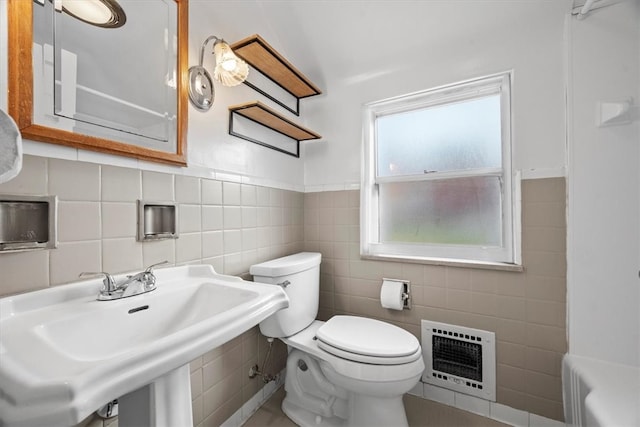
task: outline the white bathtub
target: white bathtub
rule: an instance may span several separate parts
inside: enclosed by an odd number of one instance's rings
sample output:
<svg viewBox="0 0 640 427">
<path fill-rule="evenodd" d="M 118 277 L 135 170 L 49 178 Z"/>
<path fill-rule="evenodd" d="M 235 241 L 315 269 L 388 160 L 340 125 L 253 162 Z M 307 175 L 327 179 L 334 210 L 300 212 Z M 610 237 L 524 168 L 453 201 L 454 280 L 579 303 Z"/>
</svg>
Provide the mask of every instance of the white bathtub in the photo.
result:
<svg viewBox="0 0 640 427">
<path fill-rule="evenodd" d="M 562 372 L 565 421 L 568 426 L 609 427 L 640 427 L 640 368 L 610 363 L 597 360 L 568 354 L 564 356 Z"/>
</svg>

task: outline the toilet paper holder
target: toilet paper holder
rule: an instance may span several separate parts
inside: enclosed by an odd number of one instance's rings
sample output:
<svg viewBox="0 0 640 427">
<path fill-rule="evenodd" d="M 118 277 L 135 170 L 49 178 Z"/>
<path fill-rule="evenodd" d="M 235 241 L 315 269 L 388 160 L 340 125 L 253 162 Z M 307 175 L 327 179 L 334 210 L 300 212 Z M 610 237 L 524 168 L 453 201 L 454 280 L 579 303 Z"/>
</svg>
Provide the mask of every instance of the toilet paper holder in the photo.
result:
<svg viewBox="0 0 640 427">
<path fill-rule="evenodd" d="M 385 281 L 394 282 L 400 282 L 403 286 L 403 291 L 401 296 L 403 303 L 403 309 L 411 309 L 411 290 L 410 281 L 397 279 L 383 278 L 383 284 Z"/>
</svg>

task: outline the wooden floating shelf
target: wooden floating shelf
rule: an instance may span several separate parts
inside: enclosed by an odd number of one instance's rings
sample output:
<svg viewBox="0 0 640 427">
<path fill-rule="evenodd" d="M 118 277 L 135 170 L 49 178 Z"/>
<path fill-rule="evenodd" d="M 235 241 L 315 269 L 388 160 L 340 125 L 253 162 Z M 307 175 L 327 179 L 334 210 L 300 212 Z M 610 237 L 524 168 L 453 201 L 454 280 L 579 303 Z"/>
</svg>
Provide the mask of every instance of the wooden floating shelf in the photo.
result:
<svg viewBox="0 0 640 427">
<path fill-rule="evenodd" d="M 322 93 L 312 82 L 291 64 L 260 36 L 255 34 L 231 45 L 232 50 L 240 57 L 246 61 L 254 68 L 277 84 L 298 99 L 318 95 Z"/>
<path fill-rule="evenodd" d="M 229 134 L 272 149 L 296 157 L 300 157 L 300 141 L 312 140 L 321 138 L 320 135 L 293 122 L 282 116 L 278 113 L 258 101 L 255 101 L 229 107 Z M 250 121 L 258 124 L 295 141 L 292 149 L 284 149 L 279 143 L 271 143 L 260 140 L 235 130 L 234 121 L 235 114 Z"/>
<path fill-rule="evenodd" d="M 297 141 L 302 141 L 322 138 L 320 135 L 293 122 L 287 119 L 278 113 L 258 101 L 255 101 L 229 107 L 229 111 L 240 115 Z"/>
</svg>

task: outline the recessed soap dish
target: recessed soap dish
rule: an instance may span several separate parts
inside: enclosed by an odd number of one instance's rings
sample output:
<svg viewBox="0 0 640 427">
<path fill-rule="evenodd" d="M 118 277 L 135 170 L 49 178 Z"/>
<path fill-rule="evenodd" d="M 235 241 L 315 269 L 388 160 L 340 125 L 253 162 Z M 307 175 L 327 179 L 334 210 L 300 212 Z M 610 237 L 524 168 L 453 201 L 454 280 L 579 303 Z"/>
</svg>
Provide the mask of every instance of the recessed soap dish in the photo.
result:
<svg viewBox="0 0 640 427">
<path fill-rule="evenodd" d="M 57 247 L 57 229 L 56 225 L 57 203 L 57 196 L 52 196 L 1 195 L 0 196 L 0 252 L 32 250 L 37 249 L 50 249 Z"/>
<path fill-rule="evenodd" d="M 178 216 L 176 203 L 168 202 L 148 201 L 138 200 L 138 224 L 137 241 L 147 241 L 178 238 L 177 225 L 177 218 Z"/>
</svg>

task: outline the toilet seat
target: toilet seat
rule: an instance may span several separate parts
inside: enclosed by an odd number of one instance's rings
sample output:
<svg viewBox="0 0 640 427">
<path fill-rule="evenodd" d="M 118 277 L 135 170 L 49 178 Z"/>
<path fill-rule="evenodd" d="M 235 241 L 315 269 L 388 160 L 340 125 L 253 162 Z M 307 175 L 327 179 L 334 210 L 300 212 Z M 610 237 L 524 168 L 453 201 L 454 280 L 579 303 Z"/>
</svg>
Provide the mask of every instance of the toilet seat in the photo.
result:
<svg viewBox="0 0 640 427">
<path fill-rule="evenodd" d="M 422 375 L 424 368 L 423 358 L 419 349 L 419 356 L 413 361 L 408 363 L 383 366 L 376 358 L 372 363 L 363 363 L 335 355 L 318 347 L 320 342 L 317 338 L 318 330 L 326 323 L 316 319 L 309 327 L 290 337 L 280 338 L 287 346 L 297 349 L 318 359 L 321 365 L 327 364 L 340 374 L 351 378 L 357 381 L 372 382 L 394 382 L 407 380 Z"/>
<path fill-rule="evenodd" d="M 405 330 L 385 322 L 372 319 L 354 316 L 334 316 L 318 329 L 316 336 L 318 340 L 317 344 L 319 348 L 338 357 L 352 361 L 376 365 L 398 365 L 410 363 L 421 357 L 421 350 L 418 340 L 411 334 Z"/>
<path fill-rule="evenodd" d="M 406 356 L 396 357 L 384 357 L 363 355 L 342 350 L 331 346 L 319 340 L 318 341 L 318 347 L 323 350 L 338 357 L 351 361 L 375 365 L 398 365 L 410 363 L 421 357 L 423 352 L 419 348 L 414 354 Z"/>
</svg>

